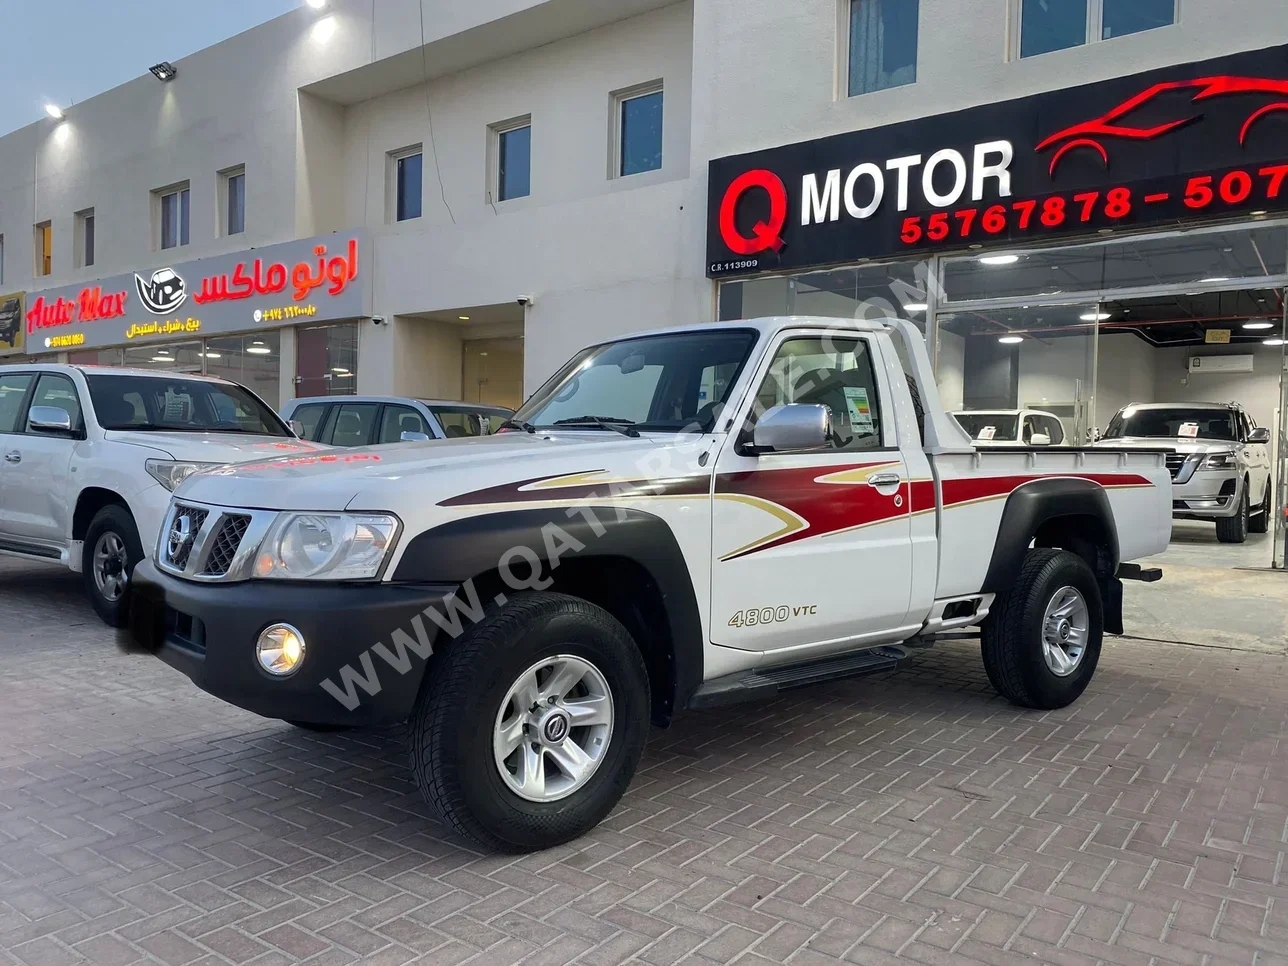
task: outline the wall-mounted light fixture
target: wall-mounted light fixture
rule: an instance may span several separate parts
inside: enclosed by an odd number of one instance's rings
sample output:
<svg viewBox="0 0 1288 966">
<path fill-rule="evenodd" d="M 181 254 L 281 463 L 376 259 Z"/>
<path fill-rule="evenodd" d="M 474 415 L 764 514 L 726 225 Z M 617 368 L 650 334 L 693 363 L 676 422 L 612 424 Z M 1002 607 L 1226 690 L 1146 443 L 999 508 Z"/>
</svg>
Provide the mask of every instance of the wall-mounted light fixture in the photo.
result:
<svg viewBox="0 0 1288 966">
<path fill-rule="evenodd" d="M 64 117 L 64 113 L 61 108 L 51 102 L 46 104 L 44 107 L 45 112 L 54 120 L 62 120 Z"/>
<path fill-rule="evenodd" d="M 160 81 L 165 82 L 172 80 L 177 74 L 176 68 L 168 62 L 161 62 L 149 68 L 150 72 Z"/>
</svg>

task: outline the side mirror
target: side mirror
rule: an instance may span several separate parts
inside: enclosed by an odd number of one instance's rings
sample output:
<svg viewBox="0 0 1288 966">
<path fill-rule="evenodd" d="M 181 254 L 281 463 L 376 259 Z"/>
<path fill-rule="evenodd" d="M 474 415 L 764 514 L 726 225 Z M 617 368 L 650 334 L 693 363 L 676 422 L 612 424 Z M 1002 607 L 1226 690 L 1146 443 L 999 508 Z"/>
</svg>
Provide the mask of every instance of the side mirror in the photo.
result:
<svg viewBox="0 0 1288 966">
<path fill-rule="evenodd" d="M 28 421 L 31 430 L 54 433 L 70 433 L 74 431 L 70 414 L 60 407 L 46 406 L 35 406 L 30 409 Z"/>
<path fill-rule="evenodd" d="M 306 431 L 302 422 L 297 419 L 290 419 L 288 423 L 289 427 L 294 434 L 301 439 L 305 438 Z"/>
<path fill-rule="evenodd" d="M 752 436 L 753 448 L 757 454 L 763 453 L 818 450 L 826 448 L 832 434 L 831 413 L 826 406 L 819 404 L 788 404 L 773 407 L 764 413 L 755 425 Z"/>
<path fill-rule="evenodd" d="M 1248 440 L 1248 444 L 1267 444 L 1271 442 L 1271 430 L 1267 427 L 1256 427 L 1249 433 Z"/>
<path fill-rule="evenodd" d="M 1031 438 L 1030 445 L 1035 446 L 1051 446 L 1051 439 L 1049 435 L 1041 433 L 1034 433 Z"/>
<path fill-rule="evenodd" d="M 408 431 L 405 431 L 400 434 L 400 441 L 405 442 L 421 442 L 428 441 L 432 438 L 425 433 Z"/>
</svg>

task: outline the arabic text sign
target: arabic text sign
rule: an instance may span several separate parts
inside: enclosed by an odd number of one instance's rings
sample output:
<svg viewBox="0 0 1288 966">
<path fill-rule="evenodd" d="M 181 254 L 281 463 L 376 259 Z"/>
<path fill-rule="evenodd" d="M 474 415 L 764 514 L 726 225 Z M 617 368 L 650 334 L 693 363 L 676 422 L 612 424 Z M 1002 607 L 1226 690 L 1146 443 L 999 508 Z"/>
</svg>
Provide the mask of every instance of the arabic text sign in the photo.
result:
<svg viewBox="0 0 1288 966">
<path fill-rule="evenodd" d="M 142 339 L 197 334 L 208 336 L 302 322 L 323 322 L 363 317 L 370 308 L 367 238 L 360 232 L 325 236 L 162 267 L 28 294 L 21 323 L 30 353 L 70 348 L 87 349 L 125 344 Z"/>
</svg>

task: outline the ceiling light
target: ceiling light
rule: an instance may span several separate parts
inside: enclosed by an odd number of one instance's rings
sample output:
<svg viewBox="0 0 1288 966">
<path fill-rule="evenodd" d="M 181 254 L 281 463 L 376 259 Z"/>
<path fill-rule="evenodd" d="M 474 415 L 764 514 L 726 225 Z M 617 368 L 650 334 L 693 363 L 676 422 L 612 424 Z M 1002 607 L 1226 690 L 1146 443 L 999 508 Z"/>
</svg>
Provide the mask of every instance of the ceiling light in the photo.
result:
<svg viewBox="0 0 1288 966">
<path fill-rule="evenodd" d="M 217 352 L 211 352 L 202 352 L 197 354 L 203 358 L 210 359 L 218 359 L 222 358 L 221 353 Z"/>
<path fill-rule="evenodd" d="M 1280 338 L 1272 338 L 1264 341 L 1264 345 L 1272 347 L 1275 347 L 1284 345 L 1284 339 Z"/>
<path fill-rule="evenodd" d="M 1020 336 L 1004 336 L 999 338 L 999 343 L 1010 345 L 1023 343 L 1024 339 Z"/>
<path fill-rule="evenodd" d="M 1099 311 L 1097 312 L 1086 313 L 1079 316 L 1081 321 L 1092 322 L 1110 320 L 1112 317 L 1111 313 Z"/>
<path fill-rule="evenodd" d="M 1265 216 L 1268 212 L 1265 210 L 1258 210 L 1250 212 L 1252 216 L 1257 217 Z"/>
<path fill-rule="evenodd" d="M 1200 280 L 1203 283 L 1218 283 L 1231 281 L 1229 277 L 1209 277 Z"/>
<path fill-rule="evenodd" d="M 928 303 L 911 303 L 904 306 L 905 311 L 912 313 L 918 313 L 927 311 L 928 307 Z"/>
<path fill-rule="evenodd" d="M 266 345 L 261 341 L 256 341 L 246 348 L 246 352 L 251 354 L 262 355 L 271 354 L 271 348 Z"/>
<path fill-rule="evenodd" d="M 1012 255 L 996 255 L 979 257 L 978 262 L 981 264 L 991 266 L 1002 266 L 1016 263 L 1019 259 L 1018 255 L 1010 254 Z"/>
<path fill-rule="evenodd" d="M 164 355 L 152 356 L 151 361 L 155 363 L 171 363 L 175 361 L 173 357 Z"/>
<path fill-rule="evenodd" d="M 308 6 L 314 9 L 321 9 L 326 5 L 326 0 L 307 0 Z"/>
<path fill-rule="evenodd" d="M 149 68 L 150 72 L 159 80 L 163 82 L 171 80 L 176 76 L 177 72 L 176 68 L 168 62 L 162 62 Z"/>
<path fill-rule="evenodd" d="M 471 316 L 466 315 L 460 315 L 457 320 L 464 321 L 469 321 Z"/>
<path fill-rule="evenodd" d="M 52 103 L 47 103 L 44 107 L 45 112 L 52 118 L 56 120 L 62 120 L 64 117 L 64 112 L 56 105 Z"/>
<path fill-rule="evenodd" d="M 337 367 L 333 367 L 331 370 L 334 374 L 345 375 L 351 374 L 349 369 Z"/>
<path fill-rule="evenodd" d="M 1246 330 L 1264 330 L 1273 328 L 1273 323 L 1266 321 L 1260 321 L 1258 322 L 1248 322 L 1243 324 L 1242 328 Z"/>
</svg>

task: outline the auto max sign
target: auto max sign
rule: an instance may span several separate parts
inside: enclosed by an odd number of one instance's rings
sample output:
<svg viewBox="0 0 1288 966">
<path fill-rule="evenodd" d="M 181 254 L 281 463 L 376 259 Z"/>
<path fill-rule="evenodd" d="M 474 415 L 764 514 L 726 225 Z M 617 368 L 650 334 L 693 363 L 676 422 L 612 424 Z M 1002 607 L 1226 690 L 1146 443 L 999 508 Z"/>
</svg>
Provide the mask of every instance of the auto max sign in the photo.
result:
<svg viewBox="0 0 1288 966">
<path fill-rule="evenodd" d="M 1288 210 L 1288 46 L 1280 46 L 951 113 L 712 161 L 709 170 L 707 272 L 711 277 L 786 270 L 919 253 L 1000 245 L 1051 237 Z"/>
<path fill-rule="evenodd" d="M 23 319 L 28 353 L 102 347 L 162 339 L 192 338 L 304 322 L 322 322 L 366 316 L 370 312 L 369 253 L 364 232 L 335 234 L 198 260 L 27 294 Z"/>
</svg>

